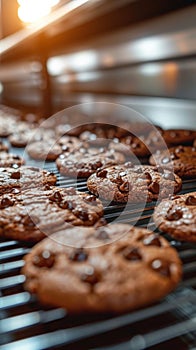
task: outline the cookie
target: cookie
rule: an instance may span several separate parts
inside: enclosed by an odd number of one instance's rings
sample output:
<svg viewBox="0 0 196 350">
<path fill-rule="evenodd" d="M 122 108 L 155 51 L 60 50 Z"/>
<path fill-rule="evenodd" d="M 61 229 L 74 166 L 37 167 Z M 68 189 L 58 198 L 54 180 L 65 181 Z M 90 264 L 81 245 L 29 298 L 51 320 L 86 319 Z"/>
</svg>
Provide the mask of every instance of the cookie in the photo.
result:
<svg viewBox="0 0 196 350">
<path fill-rule="evenodd" d="M 3 117 L 0 120 L 0 137 L 7 137 L 13 133 L 16 129 L 17 128 L 17 124 L 16 120 L 15 120 L 10 117 L 11 118 Z"/>
<path fill-rule="evenodd" d="M 55 134 L 56 132 L 57 137 L 66 136 L 73 136 L 77 137 L 82 133 L 84 129 L 82 125 L 77 127 L 71 126 L 73 125 L 66 123 L 68 124 L 61 124 L 57 125 L 55 129 Z"/>
<path fill-rule="evenodd" d="M 0 153 L 3 152 L 8 152 L 9 148 L 6 144 L 5 146 L 5 142 L 4 144 L 0 139 Z"/>
<path fill-rule="evenodd" d="M 153 125 L 148 121 L 137 121 L 137 122 L 133 120 L 127 121 L 120 121 L 120 123 L 119 120 L 117 122 L 119 126 L 125 130 L 127 130 L 130 135 L 131 132 L 133 136 L 146 136 L 156 128 L 157 130 L 161 130 L 163 129 L 159 126 L 154 124 Z M 125 135 L 121 135 L 121 136 L 125 136 L 128 134 L 123 134 Z"/>
<path fill-rule="evenodd" d="M 21 167 L 17 169 L 11 168 L 0 168 L 0 193 L 1 195 L 7 193 L 18 193 L 19 189 L 23 190 L 27 188 L 31 188 L 36 187 L 36 188 L 44 186 L 47 184 L 50 185 L 55 185 L 56 181 L 56 176 L 48 171 L 40 169 L 35 167 L 27 166 L 21 166 Z"/>
<path fill-rule="evenodd" d="M 25 265 L 21 271 L 26 276 L 25 288 L 32 293 L 36 294 L 40 302 L 46 304 L 65 308 L 71 313 L 94 312 L 98 313 L 113 312 L 124 312 L 143 307 L 158 301 L 174 289 L 180 281 L 182 273 L 181 262 L 176 252 L 164 238 L 144 229 L 121 224 L 110 226 L 112 232 L 124 231 L 124 236 L 112 244 L 103 245 L 96 248 L 69 247 L 62 244 L 63 237 L 58 234 L 53 235 L 51 240 L 48 238 L 37 244 L 25 258 Z M 83 236 L 83 242 L 88 242 L 88 238 L 91 234 L 81 233 L 82 228 L 78 228 L 79 236 Z M 88 229 L 94 236 L 98 236 L 99 232 L 95 230 Z M 57 243 L 60 238 L 61 244 Z M 65 236 L 66 241 L 66 231 Z"/>
<path fill-rule="evenodd" d="M 80 139 L 81 141 L 86 143 L 91 147 L 104 147 L 110 143 L 110 140 L 104 137 L 100 137 L 96 135 L 96 133 L 89 131 L 85 131 L 80 134 Z"/>
<path fill-rule="evenodd" d="M 129 162 L 122 165 L 109 167 L 104 169 L 100 169 L 94 174 L 89 177 L 87 181 L 87 186 L 90 192 L 104 199 L 117 202 L 134 203 L 147 201 L 148 202 L 155 200 L 159 198 L 164 198 L 171 194 L 178 192 L 181 188 L 182 182 L 180 178 L 169 171 L 155 168 L 156 167 L 141 165 L 133 165 Z"/>
<path fill-rule="evenodd" d="M 62 152 L 61 146 L 57 144 L 55 140 L 43 140 L 41 141 L 35 142 L 30 144 L 26 147 L 26 151 L 30 157 L 36 160 L 49 161 L 55 161 Z"/>
<path fill-rule="evenodd" d="M 29 144 L 40 141 L 46 141 L 54 138 L 55 134 L 53 130 L 46 129 L 40 128 L 35 128 L 33 124 L 32 127 L 29 123 L 28 126 L 22 130 L 20 131 L 16 131 L 9 136 L 9 140 L 10 144 L 14 147 L 25 147 Z"/>
<path fill-rule="evenodd" d="M 196 131 L 194 130 L 172 129 L 168 129 L 170 130 L 164 130 L 163 136 L 165 141 L 167 145 L 192 145 L 194 140 L 196 137 Z"/>
<path fill-rule="evenodd" d="M 110 150 L 106 150 L 103 148 L 81 148 L 73 152 L 68 155 L 64 154 L 60 155 L 58 159 L 56 160 L 56 164 L 61 174 L 69 176 L 74 176 L 87 178 L 92 174 L 99 168 L 121 163 L 125 162 L 125 157 L 121 153 Z"/>
<path fill-rule="evenodd" d="M 145 143 L 145 141 L 141 136 L 140 138 L 132 135 L 128 135 L 119 139 L 120 138 L 116 138 L 110 143 L 109 147 L 110 149 L 114 149 L 116 151 L 124 153 L 126 156 L 131 157 L 133 154 L 138 157 L 145 157 L 149 156 L 150 152 L 148 148 Z"/>
<path fill-rule="evenodd" d="M 17 155 L 9 153 L 4 152 L 0 152 L 0 167 L 14 167 L 16 168 L 24 164 L 25 163 L 24 159 Z"/>
<path fill-rule="evenodd" d="M 38 188 L 22 190 L 18 193 L 13 193 L 5 194 L 0 196 L 0 236 L 19 240 L 36 242 L 44 238 L 44 237 L 60 230 L 64 230 L 68 226 L 92 226 L 99 223 L 100 219 L 103 215 L 103 207 L 101 202 L 95 197 L 85 193 L 76 191 L 74 188 L 62 188 L 54 187 L 50 189 L 46 188 Z"/>
<path fill-rule="evenodd" d="M 173 170 L 175 173 L 181 177 L 186 178 L 195 178 L 196 176 L 196 149 L 195 147 L 185 146 L 179 146 L 175 147 L 169 148 L 169 150 L 159 151 L 152 155 L 149 160 L 150 164 L 155 165 L 159 165 L 164 168 Z M 170 157 L 167 155 L 170 154 Z"/>
<path fill-rule="evenodd" d="M 27 152 L 30 157 L 36 160 L 42 160 L 55 161 L 58 157 L 60 154 L 64 153 L 69 154 L 69 153 L 82 147 L 82 143 L 76 137 L 68 136 L 64 136 L 59 139 L 54 139 L 50 138 L 46 140 L 43 140 L 38 142 L 34 142 L 30 144 L 25 148 Z"/>
<path fill-rule="evenodd" d="M 73 152 L 74 151 L 81 148 L 83 145 L 83 144 L 77 137 L 71 136 L 62 136 L 61 138 L 57 140 L 58 145 L 60 145 L 61 149 L 61 153 Z"/>
<path fill-rule="evenodd" d="M 160 230 L 171 235 L 176 239 L 193 242 L 196 242 L 196 192 L 187 193 L 182 195 L 173 196 L 169 199 L 163 200 L 155 209 L 153 216 L 154 221 Z"/>
<path fill-rule="evenodd" d="M 184 146 L 188 145 L 192 145 L 194 140 L 196 136 L 196 131 L 191 130 L 173 129 L 170 129 L 166 130 L 162 130 L 159 135 L 155 132 L 150 133 L 148 137 L 147 136 L 146 144 L 151 146 L 151 150 L 153 151 L 164 149 L 166 144 L 169 148 L 170 147 L 177 145 L 184 145 Z"/>
</svg>

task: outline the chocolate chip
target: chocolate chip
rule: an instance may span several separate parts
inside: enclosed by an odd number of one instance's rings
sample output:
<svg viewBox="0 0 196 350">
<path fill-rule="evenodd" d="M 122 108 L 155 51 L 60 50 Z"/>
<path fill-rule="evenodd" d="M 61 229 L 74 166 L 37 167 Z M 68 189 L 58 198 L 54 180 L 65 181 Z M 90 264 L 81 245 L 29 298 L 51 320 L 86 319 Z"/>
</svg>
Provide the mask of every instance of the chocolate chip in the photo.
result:
<svg viewBox="0 0 196 350">
<path fill-rule="evenodd" d="M 13 159 L 18 160 L 20 160 L 20 157 L 16 155 L 15 156 L 14 154 Z"/>
<path fill-rule="evenodd" d="M 149 172 L 145 172 L 144 174 L 147 180 L 152 181 L 152 178 Z"/>
<path fill-rule="evenodd" d="M 48 250 L 45 250 L 38 255 L 34 256 L 33 261 L 33 263 L 34 265 L 42 268 L 43 267 L 50 268 L 54 265 L 55 259 L 55 255 Z"/>
<path fill-rule="evenodd" d="M 174 211 L 169 211 L 166 216 L 166 219 L 170 221 L 176 221 L 182 218 L 183 214 L 181 210 L 172 210 Z"/>
<path fill-rule="evenodd" d="M 82 249 L 76 249 L 78 250 L 74 250 L 69 256 L 69 258 L 71 261 L 80 262 L 86 261 L 88 258 L 88 254 Z"/>
<path fill-rule="evenodd" d="M 79 210 L 74 210 L 73 213 L 75 215 L 80 219 L 83 221 L 85 221 L 89 220 L 89 216 L 87 212 L 86 211 L 82 209 L 77 209 Z"/>
<path fill-rule="evenodd" d="M 166 277 L 169 277 L 170 275 L 170 269 L 169 264 L 165 261 L 158 259 L 154 260 L 153 260 L 151 264 L 152 269 L 157 272 Z"/>
<path fill-rule="evenodd" d="M 82 281 L 90 284 L 93 285 L 99 282 L 100 278 L 100 275 L 95 270 L 92 266 L 90 266 L 86 268 L 84 273 L 81 275 L 81 279 Z"/>
<path fill-rule="evenodd" d="M 196 197 L 195 197 L 191 195 L 187 197 L 185 203 L 186 205 L 191 206 L 196 206 Z"/>
<path fill-rule="evenodd" d="M 89 203 L 90 204 L 95 206 L 96 205 L 97 205 L 96 197 L 92 195 L 88 195 L 90 196 L 87 196 L 84 198 L 85 202 Z"/>
<path fill-rule="evenodd" d="M 159 193 L 160 189 L 160 187 L 158 183 L 156 182 L 154 182 L 150 184 L 149 189 L 152 193 L 157 194 Z"/>
<path fill-rule="evenodd" d="M 170 154 L 171 161 L 172 160 L 178 159 L 178 153 L 174 153 L 176 152 Z"/>
<path fill-rule="evenodd" d="M 173 195 L 168 199 L 175 200 L 175 199 L 182 198 L 178 195 Z"/>
<path fill-rule="evenodd" d="M 128 174 L 124 171 L 123 171 L 118 174 L 122 177 L 127 175 Z"/>
<path fill-rule="evenodd" d="M 65 145 L 64 145 L 61 146 L 62 151 L 65 151 L 63 152 L 68 151 L 71 149 L 67 146 Z"/>
<path fill-rule="evenodd" d="M 62 196 L 60 192 L 59 191 L 55 191 L 49 198 L 49 200 L 56 202 L 61 202 L 62 200 Z"/>
<path fill-rule="evenodd" d="M 161 246 L 161 242 L 159 238 L 159 235 L 157 234 L 152 234 L 150 235 L 145 238 L 144 237 L 143 244 L 146 246 L 159 246 L 159 247 Z"/>
<path fill-rule="evenodd" d="M 175 179 L 174 174 L 170 172 L 167 172 L 163 174 L 163 178 L 167 180 L 173 180 L 174 182 Z"/>
<path fill-rule="evenodd" d="M 97 177 L 106 178 L 107 176 L 107 170 L 103 169 L 101 169 L 96 172 Z"/>
<path fill-rule="evenodd" d="M 123 182 L 119 187 L 119 190 L 124 193 L 125 192 L 129 192 L 129 191 L 131 187 L 131 186 L 128 181 Z"/>
<path fill-rule="evenodd" d="M 62 201 L 58 203 L 59 207 L 63 209 L 68 209 L 68 202 L 66 201 Z"/>
<path fill-rule="evenodd" d="M 15 194 L 19 194 L 20 192 L 21 191 L 17 188 L 12 188 L 11 193 Z"/>
<path fill-rule="evenodd" d="M 175 150 L 175 154 L 181 153 L 184 152 L 184 147 L 182 146 L 178 146 Z"/>
<path fill-rule="evenodd" d="M 38 217 L 33 217 L 27 216 L 23 218 L 22 223 L 24 226 L 33 227 L 35 227 L 39 222 L 40 221 Z"/>
<path fill-rule="evenodd" d="M 122 253 L 124 258 L 131 261 L 137 261 L 142 259 L 142 257 L 138 249 L 139 248 L 127 247 L 122 251 Z"/>
<path fill-rule="evenodd" d="M 10 177 L 10 178 L 15 179 L 20 179 L 21 175 L 20 171 L 16 171 L 18 172 L 13 172 Z"/>
<path fill-rule="evenodd" d="M 161 161 L 162 164 L 166 164 L 170 162 L 170 159 L 168 157 L 164 157 Z"/>
<path fill-rule="evenodd" d="M 133 166 L 132 162 L 127 162 L 123 165 L 127 168 L 132 168 Z"/>
<path fill-rule="evenodd" d="M 59 158 L 62 159 L 64 159 L 66 156 L 64 154 L 60 154 Z"/>
<path fill-rule="evenodd" d="M 102 228 L 101 228 L 95 233 L 95 237 L 100 240 L 108 240 L 109 238 L 109 236 L 107 232 Z"/>
<path fill-rule="evenodd" d="M 103 165 L 101 161 L 97 161 L 93 163 L 92 164 L 92 169 L 96 170 L 97 169 L 101 167 Z"/>
<path fill-rule="evenodd" d="M 1 200 L 0 205 L 0 209 L 3 209 L 14 205 L 14 201 L 12 201 L 9 197 L 5 197 Z"/>
<path fill-rule="evenodd" d="M 14 163 L 14 164 L 11 165 L 12 168 L 17 169 L 19 168 L 19 165 Z"/>
</svg>

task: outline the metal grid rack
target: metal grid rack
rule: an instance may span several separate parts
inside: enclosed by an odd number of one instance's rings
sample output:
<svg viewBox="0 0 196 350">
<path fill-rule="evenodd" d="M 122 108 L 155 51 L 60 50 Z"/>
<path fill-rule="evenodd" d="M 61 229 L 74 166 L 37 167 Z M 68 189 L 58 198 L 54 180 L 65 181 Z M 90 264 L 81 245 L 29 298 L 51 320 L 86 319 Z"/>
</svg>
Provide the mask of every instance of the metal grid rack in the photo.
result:
<svg viewBox="0 0 196 350">
<path fill-rule="evenodd" d="M 176 291 L 172 292 L 160 302 L 137 311 L 121 315 L 106 314 L 102 315 L 70 315 L 64 310 L 60 308 L 51 308 L 40 305 L 36 299 L 23 289 L 24 276 L 19 272 L 24 263 L 22 257 L 31 250 L 31 245 L 12 240 L 0 240 L 0 350 L 40 350 L 44 349 L 103 350 L 131 350 L 154 349 L 158 350 L 175 348 L 180 350 L 195 349 L 196 343 L 196 278 L 195 274 L 196 268 L 195 256 L 196 252 L 196 246 L 193 244 L 178 242 L 168 236 L 164 235 L 178 251 L 183 263 L 183 279 Z M 105 218 L 111 222 L 121 213 L 120 221 L 131 224 L 137 214 L 142 214 L 136 225 L 145 227 L 150 225 L 151 230 L 155 230 L 154 224 L 150 221 L 155 203 L 149 203 L 143 211 L 135 205 L 128 206 L 123 212 L 124 205 L 111 205 L 105 209 Z M 53 163 L 47 163 L 46 168 L 57 174 L 58 181 L 57 185 L 65 187 L 76 186 L 78 190 L 87 191 L 86 182 L 82 178 L 73 184 L 73 180 L 59 175 Z M 183 184 L 181 193 L 196 191 L 196 182 L 187 179 Z M 21 150 L 13 149 L 17 154 L 21 153 Z"/>
</svg>

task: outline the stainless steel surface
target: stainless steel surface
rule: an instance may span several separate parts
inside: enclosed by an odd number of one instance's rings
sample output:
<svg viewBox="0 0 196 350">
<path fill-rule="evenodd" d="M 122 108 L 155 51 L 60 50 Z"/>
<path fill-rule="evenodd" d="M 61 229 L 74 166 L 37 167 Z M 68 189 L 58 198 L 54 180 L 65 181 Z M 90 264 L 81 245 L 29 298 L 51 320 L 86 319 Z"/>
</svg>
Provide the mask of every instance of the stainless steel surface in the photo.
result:
<svg viewBox="0 0 196 350">
<path fill-rule="evenodd" d="M 92 116 L 93 114 L 93 102 L 106 102 L 118 104 L 125 106 L 131 107 L 138 112 L 144 117 L 156 124 L 160 125 L 165 128 L 191 128 L 196 129 L 196 101 L 191 101 L 180 99 L 176 99 L 147 97 L 106 95 L 100 94 L 99 95 L 90 93 L 79 93 L 60 95 L 59 90 L 55 96 L 54 94 L 54 102 L 56 106 L 56 110 L 59 110 L 59 106 L 61 106 L 61 109 L 67 106 L 71 106 L 80 104 L 91 103 L 92 105 Z M 131 110 L 130 113 L 131 116 Z"/>
<path fill-rule="evenodd" d="M 191 27 L 193 28 L 182 30 L 182 29 L 175 32 L 166 32 L 163 34 L 158 34 L 148 35 L 141 33 L 139 37 L 135 38 L 132 34 L 131 30 L 123 31 L 121 34 L 117 33 L 115 41 L 115 44 L 111 45 L 110 36 L 107 37 L 107 43 L 105 47 L 104 43 L 106 38 L 103 39 L 102 47 L 96 47 L 96 39 L 92 44 L 88 43 L 88 47 L 85 51 L 80 47 L 78 51 L 71 54 L 63 55 L 49 58 L 48 63 L 48 70 L 51 76 L 56 76 L 71 72 L 75 73 L 116 67 L 120 65 L 126 65 L 136 63 L 169 59 L 180 57 L 188 56 L 196 54 L 196 27 Z M 196 19 L 196 6 L 191 10 L 192 14 Z M 130 38 L 125 41 L 123 34 L 127 35 L 129 32 Z M 176 14 L 173 19 L 174 20 L 176 15 L 176 22 L 178 18 Z M 184 14 L 188 16 L 189 12 Z M 163 17 L 160 22 L 164 21 Z M 185 22 L 189 19 L 185 18 Z"/>
<path fill-rule="evenodd" d="M 0 70 L 1 96 L 5 101 L 15 105 L 40 106 L 52 104 L 55 109 L 66 107 L 67 95 L 74 94 L 76 103 L 78 94 L 85 96 L 89 94 L 97 95 L 98 100 L 102 94 L 104 99 L 110 98 L 111 93 L 118 100 L 130 95 L 141 96 L 196 100 L 196 28 L 195 24 L 196 12 L 196 5 L 195 5 L 134 25 L 96 36 L 93 40 L 87 40 L 72 46 L 61 46 L 62 55 L 49 57 L 47 64 L 49 76 L 48 81 L 50 85 L 48 89 L 48 104 L 43 98 L 43 90 L 47 89 L 41 60 L 21 60 L 9 64 L 1 63 Z M 67 25 L 76 26 L 79 21 L 89 16 L 95 16 L 103 12 L 108 13 L 114 8 L 121 7 L 124 3 L 135 2 L 126 0 L 122 3 L 116 2 L 107 2 L 103 0 L 91 1 L 80 0 L 75 2 L 71 2 L 56 10 L 41 26 L 37 25 L 33 28 L 27 28 L 15 35 L 15 39 L 21 37 L 23 42 L 23 34 L 29 40 L 40 31 L 48 29 L 45 39 L 49 41 L 59 31 L 66 31 Z M 4 50 L 4 43 L 12 53 L 13 46 L 10 41 L 14 37 L 1 41 L 1 49 Z M 66 21 L 69 12 L 73 14 L 73 21 Z M 16 39 L 16 48 L 20 47 Z M 56 28 L 53 23 L 59 23 Z"/>
</svg>

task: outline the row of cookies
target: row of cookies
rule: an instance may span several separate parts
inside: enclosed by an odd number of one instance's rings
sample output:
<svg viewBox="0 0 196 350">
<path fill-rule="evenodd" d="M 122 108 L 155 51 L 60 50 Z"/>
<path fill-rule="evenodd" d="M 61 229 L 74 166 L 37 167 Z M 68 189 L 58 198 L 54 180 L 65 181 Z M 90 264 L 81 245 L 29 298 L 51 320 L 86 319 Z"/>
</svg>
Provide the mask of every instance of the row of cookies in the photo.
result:
<svg viewBox="0 0 196 350">
<path fill-rule="evenodd" d="M 31 252 L 25 258 L 25 265 L 21 272 L 26 276 L 25 288 L 32 293 L 36 293 L 41 302 L 55 306 L 63 307 L 72 312 L 123 312 L 147 305 L 159 300 L 176 287 L 180 280 L 182 275 L 181 263 L 176 252 L 163 237 L 141 228 L 135 228 L 127 225 L 119 224 L 104 225 L 100 220 L 103 214 L 103 208 L 101 202 L 93 196 L 77 192 L 74 188 L 64 189 L 46 186 L 55 184 L 55 176 L 45 171 L 40 173 L 34 168 L 21 167 L 17 170 L 8 168 L 2 173 L 10 175 L 9 179 L 14 180 L 1 197 L 1 218 L 0 226 L 4 236 L 16 239 L 39 241 L 47 235 L 51 235 L 33 248 Z M 20 183 L 19 179 L 23 180 L 23 191 L 16 185 Z M 35 181 L 36 188 L 32 189 L 32 181 Z M 44 186 L 36 187 L 39 182 Z"/>
<path fill-rule="evenodd" d="M 110 142 L 109 148 L 114 150 L 126 153 L 129 151 L 139 157 L 147 157 L 158 149 L 166 148 L 164 146 L 185 145 L 192 145 L 196 137 L 196 131 L 190 130 L 172 130 L 174 129 L 164 130 L 159 127 L 155 127 L 148 123 L 124 122 L 118 122 L 118 126 L 102 123 L 83 124 L 74 128 L 69 124 L 61 124 L 56 126 L 46 122 L 40 125 L 37 124 L 14 120 L 11 123 L 9 119 L 3 118 L 0 129 L 0 137 L 9 136 L 9 140 L 12 146 L 19 147 L 25 147 L 28 145 L 27 151 L 32 158 L 46 160 L 55 160 L 62 151 L 67 151 L 71 143 L 76 141 L 72 137 L 76 137 L 80 140 L 94 146 L 104 146 Z M 65 135 L 72 136 L 70 140 L 65 138 L 65 141 L 60 138 Z M 63 144 L 64 150 L 60 149 Z M 30 146 L 33 142 L 35 146 Z M 78 144 L 77 148 L 81 148 Z M 66 143 L 68 148 L 66 149 Z"/>
<path fill-rule="evenodd" d="M 35 246 L 25 258 L 25 265 L 21 272 L 26 276 L 25 288 L 32 293 L 36 293 L 41 302 L 55 306 L 63 307 L 72 312 L 123 312 L 147 305 L 159 300 L 176 287 L 180 280 L 182 274 L 181 263 L 175 251 L 164 238 L 144 229 L 123 225 L 114 224 L 108 225 L 103 221 L 103 206 L 100 200 L 93 196 L 86 193 L 81 193 L 72 188 L 67 189 L 55 187 L 56 177 L 47 171 L 25 166 L 2 168 L 0 172 L 1 178 L 0 215 L 0 235 L 6 238 L 36 242 L 42 240 L 42 242 Z M 139 177 L 141 172 L 137 171 Z"/>
<path fill-rule="evenodd" d="M 40 300 L 53 305 L 62 306 L 72 311 L 125 311 L 146 305 L 159 299 L 173 289 L 179 281 L 181 276 L 181 264 L 175 252 L 162 237 L 158 237 L 151 232 L 144 232 L 144 230 L 130 227 L 125 228 L 122 224 L 122 228 L 111 225 L 112 236 L 119 232 L 131 234 L 106 247 L 98 247 L 94 250 L 82 247 L 88 245 L 88 239 L 93 241 L 100 236 L 107 241 L 109 234 L 106 227 L 94 229 L 86 228 L 75 228 L 75 242 L 71 240 L 74 238 L 73 229 L 64 225 L 65 219 L 72 217 L 71 225 L 81 219 L 82 225 L 92 217 L 92 212 L 86 214 L 86 208 L 82 212 L 83 202 L 77 209 L 78 198 L 73 202 L 73 188 L 65 193 L 55 187 L 51 189 L 43 187 L 44 189 L 38 189 L 37 196 L 35 190 L 28 191 L 24 194 L 14 193 L 9 199 L 6 207 L 1 209 L 19 208 L 22 201 L 29 210 L 30 214 L 20 218 L 7 229 L 12 231 L 14 226 L 20 226 L 22 221 L 22 231 L 44 230 L 48 234 L 53 233 L 52 227 L 56 227 L 58 232 L 53 238 L 58 241 L 61 230 L 66 245 L 66 234 L 70 240 L 69 244 L 78 247 L 72 248 L 62 247 L 63 241 L 59 244 L 47 239 L 34 248 L 26 258 L 26 263 L 23 271 L 27 277 L 26 288 L 32 292 L 36 292 Z M 136 179 L 144 180 L 144 185 L 149 187 L 148 192 L 156 195 L 161 181 L 169 180 L 179 191 L 181 183 L 179 178 L 164 170 L 160 178 L 156 176 L 159 171 L 152 168 L 138 168 L 129 164 L 127 168 L 133 168 L 132 177 L 135 173 Z M 92 195 L 88 200 L 94 208 L 100 202 Z M 67 209 L 69 213 L 63 217 L 63 221 L 57 208 L 63 209 L 63 215 Z M 120 173 L 120 180 L 128 175 L 123 174 L 124 168 Z M 122 182 L 119 187 L 126 189 L 126 181 Z M 82 235 L 84 231 L 83 245 L 78 235 Z M 48 208 L 48 212 L 42 209 L 43 203 Z M 101 173 L 106 169 L 93 169 Z M 142 192 L 142 186 L 138 192 L 138 199 Z M 158 197 L 152 197 L 148 195 L 150 201 Z M 77 301 L 83 299 L 83 306 Z M 163 182 L 163 188 L 168 187 L 168 181 L 166 186 Z M 41 209 L 41 221 L 38 217 Z M 55 214 L 51 221 L 51 212 Z M 134 229 L 136 238 L 132 238 Z M 141 230 L 141 239 L 137 238 Z M 13 211 L 15 220 L 17 212 Z M 21 174 L 14 177 L 22 178 Z M 163 197 L 169 195 L 163 192 Z M 49 282 L 53 280 L 53 287 Z M 142 245 L 137 245 L 138 240 Z M 136 181 L 134 176 L 132 182 Z M 7 205 L 10 199 L 11 204 Z M 4 194 L 4 203 L 6 202 Z"/>
</svg>

